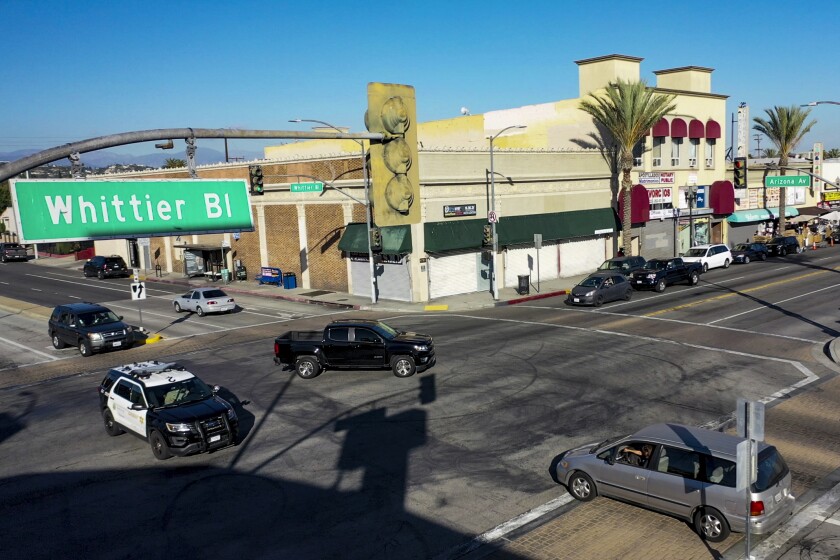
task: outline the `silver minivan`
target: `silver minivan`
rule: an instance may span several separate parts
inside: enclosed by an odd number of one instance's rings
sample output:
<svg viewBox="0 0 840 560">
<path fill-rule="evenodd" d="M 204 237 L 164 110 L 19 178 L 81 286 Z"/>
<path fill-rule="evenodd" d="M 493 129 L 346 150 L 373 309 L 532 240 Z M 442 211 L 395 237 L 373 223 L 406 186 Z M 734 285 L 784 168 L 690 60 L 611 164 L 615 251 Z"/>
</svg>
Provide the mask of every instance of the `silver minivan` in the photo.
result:
<svg viewBox="0 0 840 560">
<path fill-rule="evenodd" d="M 743 438 L 716 431 L 677 424 L 655 424 L 630 435 L 619 437 L 565 451 L 552 461 L 551 474 L 556 483 L 565 485 L 573 497 L 581 501 L 589 501 L 599 495 L 615 498 L 690 521 L 699 535 L 710 542 L 724 541 L 731 532 L 744 532 L 747 507 L 749 511 L 750 532 L 756 534 L 771 533 L 793 513 L 795 499 L 791 492 L 791 474 L 783 458 L 776 448 L 764 442 L 759 443 L 757 479 L 750 489 L 750 499 L 747 505 L 746 491 L 736 491 L 736 448 Z"/>
</svg>

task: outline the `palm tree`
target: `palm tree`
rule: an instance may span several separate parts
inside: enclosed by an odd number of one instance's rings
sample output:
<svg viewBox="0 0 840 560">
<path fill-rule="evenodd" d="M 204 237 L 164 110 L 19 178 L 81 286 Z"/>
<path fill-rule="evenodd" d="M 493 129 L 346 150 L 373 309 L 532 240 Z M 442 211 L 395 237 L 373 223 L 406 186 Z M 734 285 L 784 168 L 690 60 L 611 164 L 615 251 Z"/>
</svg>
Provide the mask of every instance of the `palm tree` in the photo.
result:
<svg viewBox="0 0 840 560">
<path fill-rule="evenodd" d="M 645 81 L 626 81 L 619 79 L 615 82 L 610 83 L 601 96 L 590 93 L 587 99 L 581 100 L 579 108 L 591 115 L 594 120 L 609 132 L 617 145 L 619 167 L 622 175 L 621 184 L 623 191 L 622 241 L 624 255 L 631 256 L 631 197 L 632 183 L 630 175 L 633 165 L 633 149 L 644 137 L 647 132 L 666 114 L 673 111 L 675 107 L 673 94 L 658 94 L 648 88 Z"/>
<path fill-rule="evenodd" d="M 840 149 L 836 148 L 832 148 L 824 152 L 824 158 L 827 159 L 835 159 L 840 158 Z"/>
<path fill-rule="evenodd" d="M 164 169 L 170 169 L 186 167 L 187 165 L 186 161 L 181 159 L 171 158 L 167 158 L 163 166 Z"/>
<path fill-rule="evenodd" d="M 778 158 L 779 156 L 779 151 L 774 148 L 767 148 L 761 151 L 763 152 L 765 158 Z"/>
<path fill-rule="evenodd" d="M 804 109 L 795 105 L 788 107 L 781 107 L 777 106 L 772 109 L 765 109 L 767 119 L 755 116 L 753 129 L 767 136 L 779 151 L 779 160 L 778 164 L 782 177 L 787 173 L 785 168 L 788 164 L 788 154 L 792 153 L 804 135 L 808 133 L 817 121 L 812 119 L 808 124 L 804 123 L 810 113 L 810 109 Z M 779 233 L 783 235 L 785 230 L 786 195 L 784 190 L 780 188 L 779 215 Z"/>
</svg>

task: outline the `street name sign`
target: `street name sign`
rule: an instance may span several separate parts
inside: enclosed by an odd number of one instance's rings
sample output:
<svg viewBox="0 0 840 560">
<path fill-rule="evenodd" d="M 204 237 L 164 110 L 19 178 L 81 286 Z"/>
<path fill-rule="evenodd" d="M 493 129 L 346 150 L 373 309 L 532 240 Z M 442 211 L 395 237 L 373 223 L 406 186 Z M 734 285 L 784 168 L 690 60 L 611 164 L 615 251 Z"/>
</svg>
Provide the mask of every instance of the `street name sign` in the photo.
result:
<svg viewBox="0 0 840 560">
<path fill-rule="evenodd" d="M 324 184 L 320 182 L 309 182 L 305 183 L 291 183 L 291 192 L 295 193 L 306 192 L 322 192 Z"/>
<path fill-rule="evenodd" d="M 19 179 L 10 181 L 14 208 L 19 220 L 19 233 L 22 242 L 32 243 L 196 234 L 254 230 L 247 183 L 242 179 L 232 180 L 26 180 Z"/>
<path fill-rule="evenodd" d="M 795 176 L 769 176 L 765 177 L 765 187 L 811 187 L 811 177 L 808 175 L 797 175 Z"/>
</svg>

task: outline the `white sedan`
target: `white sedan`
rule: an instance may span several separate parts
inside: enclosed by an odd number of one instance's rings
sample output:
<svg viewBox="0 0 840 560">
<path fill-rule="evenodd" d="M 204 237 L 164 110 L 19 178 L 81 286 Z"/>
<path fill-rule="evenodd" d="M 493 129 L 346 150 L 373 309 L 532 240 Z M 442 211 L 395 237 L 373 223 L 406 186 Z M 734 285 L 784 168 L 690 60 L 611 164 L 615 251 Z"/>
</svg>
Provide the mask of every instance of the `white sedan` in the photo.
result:
<svg viewBox="0 0 840 560">
<path fill-rule="evenodd" d="M 193 311 L 201 317 L 208 313 L 225 313 L 233 311 L 236 307 L 234 299 L 222 290 L 217 288 L 198 288 L 190 291 L 183 295 L 176 298 L 173 302 L 174 308 L 176 312 L 189 311 Z"/>
</svg>

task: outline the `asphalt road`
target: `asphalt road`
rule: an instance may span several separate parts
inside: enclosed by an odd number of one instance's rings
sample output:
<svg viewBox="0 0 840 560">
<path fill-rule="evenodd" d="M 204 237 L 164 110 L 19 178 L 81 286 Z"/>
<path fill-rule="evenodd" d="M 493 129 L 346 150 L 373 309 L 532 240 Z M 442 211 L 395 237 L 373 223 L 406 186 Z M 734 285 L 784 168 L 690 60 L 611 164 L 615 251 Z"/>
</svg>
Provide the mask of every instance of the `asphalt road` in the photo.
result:
<svg viewBox="0 0 840 560">
<path fill-rule="evenodd" d="M 72 350 L 53 351 L 42 324 L 15 315 L 0 318 L 5 369 L 0 370 L 0 430 L 0 514 L 6 522 L 0 525 L 0 554 L 3 558 L 90 557 L 141 557 L 402 558 L 449 557 L 469 540 L 564 493 L 547 476 L 548 463 L 562 449 L 666 420 L 695 424 L 717 423 L 731 415 L 738 397 L 773 401 L 791 390 L 805 390 L 833 372 L 822 355 L 824 346 L 835 335 L 840 251 L 830 250 L 708 272 L 697 287 L 671 286 L 664 294 L 636 293 L 632 302 L 607 304 L 598 309 L 568 308 L 558 298 L 464 314 L 407 314 L 385 318 L 399 328 L 433 334 L 439 363 L 426 373 L 402 381 L 387 371 L 326 372 L 314 380 L 303 380 L 271 363 L 272 336 L 290 328 L 320 328 L 331 317 L 299 315 L 294 303 L 243 300 L 243 313 L 201 318 L 173 313 L 164 285 L 143 310 L 143 320 L 177 335 L 159 344 L 82 359 Z M 147 358 L 176 359 L 210 383 L 222 385 L 237 408 L 245 431 L 241 445 L 209 455 L 156 462 L 147 444 L 131 435 L 109 438 L 101 425 L 95 388 L 109 366 Z M 119 282 L 63 277 L 42 273 L 0 286 L 0 296 L 46 303 L 71 294 L 99 301 Z M 133 306 L 126 295 L 106 300 L 128 316 Z"/>
</svg>

